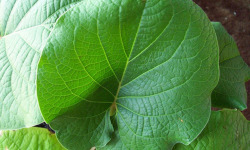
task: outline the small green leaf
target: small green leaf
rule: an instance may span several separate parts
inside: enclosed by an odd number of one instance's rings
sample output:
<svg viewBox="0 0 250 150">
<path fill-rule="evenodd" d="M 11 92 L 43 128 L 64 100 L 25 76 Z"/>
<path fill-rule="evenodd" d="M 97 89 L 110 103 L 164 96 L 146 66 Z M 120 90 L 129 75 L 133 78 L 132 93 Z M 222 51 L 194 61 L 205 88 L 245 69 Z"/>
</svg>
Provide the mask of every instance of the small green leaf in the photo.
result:
<svg viewBox="0 0 250 150">
<path fill-rule="evenodd" d="M 212 111 L 210 120 L 207 126 L 202 132 L 197 139 L 190 144 L 191 145 L 186 146 L 182 144 L 177 144 L 174 148 L 174 150 L 246 150 L 250 149 L 250 135 L 249 137 L 250 129 L 250 121 L 246 120 L 245 118 L 240 111 L 234 110 L 223 110 L 221 111 Z"/>
<path fill-rule="evenodd" d="M 115 117 L 112 117 L 112 122 L 114 127 L 114 131 L 112 135 L 111 139 L 108 144 L 104 147 L 98 147 L 95 149 L 100 150 L 126 150 L 130 149 L 126 147 L 121 140 L 120 137 L 117 124 L 117 121 Z"/>
<path fill-rule="evenodd" d="M 190 0 L 149 0 L 145 1 L 139 0 L 85 0 L 63 15 L 58 21 L 46 45 L 39 63 L 37 84 L 39 105 L 45 119 L 55 131 L 60 142 L 67 148 L 88 150 L 92 147 L 103 147 L 111 140 L 114 130 L 110 120 L 110 115 L 115 116 L 120 139 L 128 149 L 163 149 L 172 148 L 174 144 L 180 142 L 186 144 L 191 143 L 204 128 L 208 121 L 211 109 L 210 99 L 211 93 L 217 84 L 219 76 L 219 51 L 214 30 L 210 22 L 203 11 Z"/>
<path fill-rule="evenodd" d="M 46 129 L 42 128 L 39 128 L 34 127 L 30 128 L 27 128 L 14 131 L 0 131 L 0 149 L 3 150 L 66 150 L 58 141 L 55 135 Z"/>
<path fill-rule="evenodd" d="M 43 121 L 37 101 L 36 90 L 36 77 L 37 67 L 41 52 L 52 29 L 57 19 L 66 11 L 80 0 L 4 0 L 0 0 L 0 75 L 0 129 L 17 129 L 25 127 L 30 127 L 40 123 Z"/>
<path fill-rule="evenodd" d="M 247 94 L 245 86 L 245 82 L 249 80 L 250 78 L 250 69 L 248 66 L 241 57 L 236 44 L 234 40 L 227 32 L 222 25 L 218 22 L 214 22 L 212 23 L 216 32 L 219 45 L 220 53 L 219 58 L 220 56 L 220 77 L 219 82 L 217 86 L 214 90 L 212 94 L 212 103 L 213 107 L 230 108 L 236 108 L 242 110 L 246 109 L 247 107 L 246 103 L 247 99 Z"/>
</svg>

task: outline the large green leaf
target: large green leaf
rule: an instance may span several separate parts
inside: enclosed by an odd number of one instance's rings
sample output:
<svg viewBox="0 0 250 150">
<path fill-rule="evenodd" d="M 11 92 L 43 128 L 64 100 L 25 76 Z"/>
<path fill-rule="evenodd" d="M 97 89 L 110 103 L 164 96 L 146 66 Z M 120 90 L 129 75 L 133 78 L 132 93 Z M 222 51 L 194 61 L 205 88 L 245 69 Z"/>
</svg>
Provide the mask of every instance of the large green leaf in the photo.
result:
<svg viewBox="0 0 250 150">
<path fill-rule="evenodd" d="M 0 78 L 0 129 L 16 129 L 24 127 L 29 127 L 37 124 L 43 121 L 38 104 L 36 94 L 36 75 L 38 62 L 40 58 L 40 54 L 53 27 L 57 19 L 61 15 L 80 0 L 60 0 L 62 1 L 54 0 L 1 0 L 0 5 Z"/>
<path fill-rule="evenodd" d="M 0 131 L 0 149 L 3 150 L 66 150 L 58 141 L 55 135 L 46 129 L 33 127 L 34 128 L 27 128 L 14 131 Z"/>
<path fill-rule="evenodd" d="M 212 111 L 210 120 L 207 126 L 195 141 L 193 141 L 190 145 L 186 146 L 181 144 L 177 144 L 174 148 L 174 150 L 229 150 L 246 150 L 250 149 L 250 135 L 249 137 L 250 129 L 250 122 L 245 119 L 245 118 L 240 111 L 234 110 L 223 110 L 221 111 Z"/>
<path fill-rule="evenodd" d="M 217 22 L 212 23 L 216 32 L 219 45 L 220 53 L 219 58 L 220 56 L 220 77 L 219 82 L 217 86 L 214 90 L 212 94 L 212 104 L 214 107 L 229 108 L 236 108 L 242 110 L 246 109 L 247 94 L 245 86 L 245 82 L 250 79 L 250 69 L 248 66 L 241 57 L 236 44 L 234 40 L 227 32 L 221 24 Z"/>
<path fill-rule="evenodd" d="M 39 64 L 37 85 L 39 103 L 43 116 L 56 132 L 60 142 L 70 149 L 89 149 L 94 146 L 103 148 L 111 139 L 113 128 L 110 119 L 111 114 L 116 118 L 120 138 L 123 144 L 129 149 L 162 149 L 170 148 L 177 142 L 188 144 L 196 138 L 208 121 L 210 114 L 210 98 L 212 90 L 217 84 L 219 76 L 218 47 L 214 30 L 210 22 L 202 10 L 190 0 L 156 0 L 152 1 L 132 0 L 85 0 L 62 16 L 58 21 L 45 47 Z"/>
</svg>

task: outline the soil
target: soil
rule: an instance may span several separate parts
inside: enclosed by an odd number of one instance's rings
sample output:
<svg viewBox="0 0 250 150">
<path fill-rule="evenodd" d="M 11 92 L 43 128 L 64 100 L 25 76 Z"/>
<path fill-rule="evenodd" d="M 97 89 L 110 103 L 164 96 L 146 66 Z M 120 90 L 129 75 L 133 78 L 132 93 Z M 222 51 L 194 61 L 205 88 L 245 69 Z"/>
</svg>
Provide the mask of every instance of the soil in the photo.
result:
<svg viewBox="0 0 250 150">
<path fill-rule="evenodd" d="M 40 124 L 33 127 L 47 128 L 50 132 L 55 133 L 55 131 L 54 130 L 50 128 L 49 124 L 47 124 L 44 122 Z"/>
<path fill-rule="evenodd" d="M 194 2 L 198 4 L 206 13 L 211 21 L 217 21 L 222 23 L 223 25 L 236 41 L 241 55 L 245 62 L 250 66 L 250 0 L 194 0 Z M 250 119 L 250 81 L 246 82 L 246 87 L 248 95 L 248 109 L 244 110 L 243 113 L 249 121 Z"/>
</svg>

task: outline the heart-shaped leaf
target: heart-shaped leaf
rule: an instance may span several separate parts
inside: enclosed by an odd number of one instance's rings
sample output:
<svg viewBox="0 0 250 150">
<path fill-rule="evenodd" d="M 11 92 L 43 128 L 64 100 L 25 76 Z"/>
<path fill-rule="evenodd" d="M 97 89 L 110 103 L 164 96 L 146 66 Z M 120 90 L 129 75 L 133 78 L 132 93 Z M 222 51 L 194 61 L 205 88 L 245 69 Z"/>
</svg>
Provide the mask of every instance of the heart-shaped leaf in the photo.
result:
<svg viewBox="0 0 250 150">
<path fill-rule="evenodd" d="M 216 150 L 214 149 L 223 150 L 246 150 L 250 148 L 250 139 L 249 135 L 250 131 L 250 122 L 245 119 L 245 118 L 240 111 L 234 110 L 224 110 L 220 111 L 212 111 L 210 120 L 207 126 L 195 141 L 193 141 L 190 145 L 186 146 L 181 144 L 177 144 L 174 148 L 174 150 L 211 150 Z"/>
<path fill-rule="evenodd" d="M 38 62 L 40 58 L 40 54 L 53 27 L 57 19 L 66 11 L 80 0 L 63 0 L 59 1 L 55 0 L 1 0 L 0 3 L 0 121 L 0 129 L 16 129 L 24 127 L 29 127 L 40 123 L 44 120 L 41 115 L 37 100 L 36 91 L 36 75 Z"/>
<path fill-rule="evenodd" d="M 250 69 L 248 66 L 241 57 L 236 44 L 234 40 L 227 32 L 221 24 L 217 22 L 212 23 L 216 32 L 219 45 L 220 53 L 219 58 L 220 56 L 220 77 L 219 82 L 217 86 L 214 90 L 212 94 L 212 104 L 214 107 L 229 108 L 236 108 L 242 110 L 246 109 L 247 107 L 246 103 L 247 99 L 247 94 L 245 86 L 245 82 L 250 79 Z"/>
<path fill-rule="evenodd" d="M 58 141 L 55 135 L 46 129 L 33 127 L 34 128 L 27 128 L 14 131 L 0 131 L 0 149 L 3 150 L 66 150 Z"/>
<path fill-rule="evenodd" d="M 89 149 L 94 146 L 103 148 L 111 139 L 113 128 L 110 119 L 110 115 L 114 115 L 122 143 L 129 149 L 161 149 L 172 148 L 175 143 L 179 142 L 188 144 L 195 139 L 205 126 L 210 116 L 210 98 L 212 90 L 217 84 L 219 76 L 218 47 L 214 30 L 210 22 L 203 11 L 190 0 L 156 0 L 152 1 L 132 0 L 85 0 L 62 16 L 58 21 L 43 52 L 38 69 L 38 78 L 37 82 L 39 103 L 43 116 L 56 132 L 61 143 L 70 149 Z"/>
</svg>

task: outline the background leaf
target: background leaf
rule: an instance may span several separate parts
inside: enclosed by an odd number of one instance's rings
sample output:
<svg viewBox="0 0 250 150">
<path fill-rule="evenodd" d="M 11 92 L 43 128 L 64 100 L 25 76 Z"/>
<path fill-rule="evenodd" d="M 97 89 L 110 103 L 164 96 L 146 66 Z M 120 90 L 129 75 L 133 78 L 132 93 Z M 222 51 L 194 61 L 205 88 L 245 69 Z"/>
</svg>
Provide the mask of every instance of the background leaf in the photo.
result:
<svg viewBox="0 0 250 150">
<path fill-rule="evenodd" d="M 31 128 L 27 128 L 14 131 L 0 131 L 0 149 L 3 150 L 66 150 L 58 141 L 55 135 L 46 129 L 44 128 L 38 128 L 35 127 Z"/>
<path fill-rule="evenodd" d="M 227 32 L 222 25 L 218 22 L 214 22 L 212 23 L 216 32 L 219 45 L 220 53 L 219 58 L 220 56 L 220 78 L 219 82 L 217 86 L 214 90 L 212 94 L 212 103 L 213 107 L 230 108 L 236 108 L 242 110 L 246 109 L 247 107 L 246 103 L 247 101 L 247 94 L 245 86 L 245 82 L 249 80 L 250 78 L 250 69 L 248 66 L 241 57 L 236 44 L 234 40 Z"/>
<path fill-rule="evenodd" d="M 40 58 L 40 54 L 53 27 L 57 19 L 61 15 L 80 0 L 63 0 L 59 1 L 55 0 L 1 0 L 0 3 L 0 74 L 0 129 L 15 129 L 33 126 L 42 122 L 43 121 L 37 101 L 36 90 L 36 75 L 38 62 Z"/>
<path fill-rule="evenodd" d="M 240 111 L 234 110 L 223 110 L 221 111 L 212 111 L 211 116 L 211 117 L 207 126 L 202 132 L 197 139 L 187 146 L 181 144 L 177 144 L 174 148 L 174 150 L 212 150 L 216 149 L 221 150 L 246 150 L 250 148 L 250 139 L 249 135 L 250 131 L 250 122 L 247 120 L 245 118 Z"/>
<path fill-rule="evenodd" d="M 59 19 L 52 33 L 44 50 L 39 64 L 37 85 L 40 108 L 45 119 L 55 131 L 61 143 L 70 149 L 89 149 L 94 146 L 103 147 L 111 140 L 113 129 L 109 114 L 113 115 L 117 121 L 117 126 L 122 143 L 129 149 L 163 149 L 172 148 L 175 143 L 180 142 L 188 144 L 196 138 L 208 121 L 210 114 L 210 98 L 212 90 L 216 85 L 219 77 L 218 52 L 219 52 L 214 29 L 203 11 L 190 0 L 161 1 L 121 0 L 112 1 L 96 0 L 86 0 L 69 11 Z"/>
</svg>

